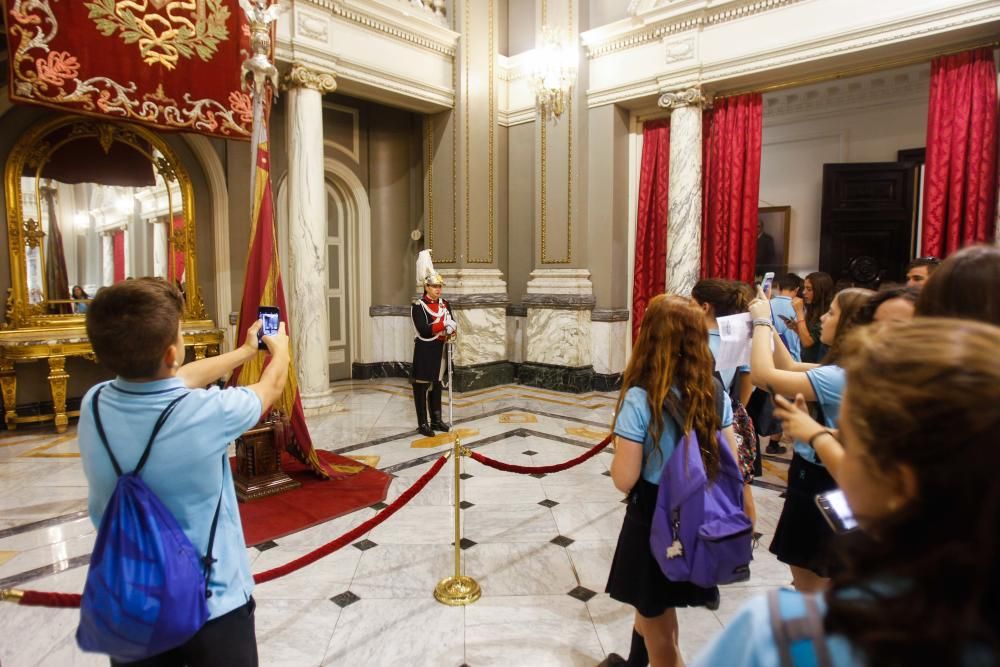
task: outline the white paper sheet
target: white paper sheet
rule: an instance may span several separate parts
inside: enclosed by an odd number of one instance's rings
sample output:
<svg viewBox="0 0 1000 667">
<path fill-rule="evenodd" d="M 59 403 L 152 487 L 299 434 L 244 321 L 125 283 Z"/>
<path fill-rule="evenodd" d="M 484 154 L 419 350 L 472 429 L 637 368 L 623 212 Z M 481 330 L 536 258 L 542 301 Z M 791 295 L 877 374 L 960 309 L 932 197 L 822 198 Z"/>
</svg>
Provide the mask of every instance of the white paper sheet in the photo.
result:
<svg viewBox="0 0 1000 667">
<path fill-rule="evenodd" d="M 715 356 L 716 362 L 715 368 L 719 371 L 749 364 L 753 327 L 750 313 L 741 313 L 735 315 L 717 318 L 720 335 L 720 346 Z"/>
</svg>

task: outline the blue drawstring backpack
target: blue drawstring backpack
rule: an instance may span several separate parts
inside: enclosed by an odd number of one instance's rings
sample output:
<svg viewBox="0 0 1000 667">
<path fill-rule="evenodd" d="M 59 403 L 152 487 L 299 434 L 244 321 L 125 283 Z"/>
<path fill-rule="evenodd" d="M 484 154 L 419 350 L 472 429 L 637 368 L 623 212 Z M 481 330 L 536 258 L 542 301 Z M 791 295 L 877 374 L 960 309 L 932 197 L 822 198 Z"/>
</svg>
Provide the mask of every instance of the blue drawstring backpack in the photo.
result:
<svg viewBox="0 0 1000 667">
<path fill-rule="evenodd" d="M 743 475 L 721 432 L 717 434 L 720 457 L 720 472 L 714 481 L 708 479 L 702 460 L 698 438 L 693 431 L 681 438 L 674 451 L 664 464 L 651 525 L 650 548 L 664 575 L 671 581 L 689 581 L 703 588 L 749 580 L 749 564 L 752 559 L 752 525 L 743 508 Z M 670 401 L 664 407 L 683 432 L 685 420 Z M 716 378 L 716 410 L 722 414 L 724 395 L 721 383 Z"/>
<path fill-rule="evenodd" d="M 107 654 L 116 660 L 126 662 L 141 660 L 180 646 L 196 634 L 209 618 L 206 600 L 211 594 L 207 584 L 213 563 L 212 552 L 222 498 L 221 490 L 211 527 L 206 557 L 201 557 L 172 514 L 140 477 L 157 435 L 176 406 L 187 394 L 175 399 L 160 413 L 135 471 L 123 473 L 109 445 L 99 414 L 98 401 L 102 389 L 98 389 L 91 401 L 96 428 L 118 477 L 115 489 L 100 523 L 81 602 L 81 617 L 76 637 L 81 650 Z"/>
</svg>

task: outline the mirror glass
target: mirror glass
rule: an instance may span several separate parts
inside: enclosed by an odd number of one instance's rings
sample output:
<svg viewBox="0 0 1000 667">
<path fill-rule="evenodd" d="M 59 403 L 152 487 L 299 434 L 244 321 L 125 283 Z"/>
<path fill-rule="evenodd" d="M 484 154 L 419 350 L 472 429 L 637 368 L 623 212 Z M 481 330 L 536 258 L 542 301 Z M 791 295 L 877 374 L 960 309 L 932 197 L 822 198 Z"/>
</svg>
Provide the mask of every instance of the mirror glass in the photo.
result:
<svg viewBox="0 0 1000 667">
<path fill-rule="evenodd" d="M 8 193 L 16 192 L 15 219 L 20 219 L 18 246 L 23 253 L 11 249 L 13 319 L 30 320 L 82 316 L 97 289 L 122 280 L 144 276 L 157 277 L 174 282 L 185 294 L 194 267 L 193 228 L 189 183 L 162 140 L 144 130 L 123 125 L 68 118 L 29 133 L 36 143 L 28 143 L 25 136 L 12 153 L 7 170 Z M 198 314 L 197 286 L 187 300 L 187 317 Z M 23 273 L 16 277 L 23 256 Z M 24 320 L 13 325 L 25 326 Z"/>
</svg>

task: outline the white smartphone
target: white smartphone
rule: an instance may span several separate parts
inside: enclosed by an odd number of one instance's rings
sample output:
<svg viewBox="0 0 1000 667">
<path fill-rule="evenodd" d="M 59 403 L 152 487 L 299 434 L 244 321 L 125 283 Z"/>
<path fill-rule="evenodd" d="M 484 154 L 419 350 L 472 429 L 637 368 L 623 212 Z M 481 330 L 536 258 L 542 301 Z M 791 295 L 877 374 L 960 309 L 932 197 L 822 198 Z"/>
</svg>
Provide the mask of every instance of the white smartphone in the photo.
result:
<svg viewBox="0 0 1000 667">
<path fill-rule="evenodd" d="M 768 296 L 775 276 L 774 272 L 768 272 L 764 274 L 761 284 L 761 288 L 765 295 Z"/>
<path fill-rule="evenodd" d="M 820 511 L 835 533 L 846 533 L 858 528 L 858 523 L 843 493 L 839 488 L 816 495 L 815 501 Z"/>
</svg>

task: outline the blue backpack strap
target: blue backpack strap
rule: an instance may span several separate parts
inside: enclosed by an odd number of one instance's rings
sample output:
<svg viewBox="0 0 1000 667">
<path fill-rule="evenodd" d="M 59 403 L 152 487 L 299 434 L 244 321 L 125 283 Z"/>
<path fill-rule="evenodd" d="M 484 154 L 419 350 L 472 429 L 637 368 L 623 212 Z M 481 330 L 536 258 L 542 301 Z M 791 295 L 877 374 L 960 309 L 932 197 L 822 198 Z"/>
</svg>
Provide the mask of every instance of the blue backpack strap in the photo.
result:
<svg viewBox="0 0 1000 667">
<path fill-rule="evenodd" d="M 827 643 L 823 623 L 814 596 L 807 594 L 799 594 L 783 589 L 778 589 L 768 592 L 768 604 L 771 624 L 775 642 L 779 653 L 781 667 L 834 667 Z"/>
<path fill-rule="evenodd" d="M 205 584 L 206 598 L 212 597 L 212 593 L 209 587 L 210 576 L 213 565 L 217 560 L 212 556 L 223 494 L 225 486 L 225 468 L 228 462 L 225 452 L 222 457 L 223 474 L 222 481 L 222 486 L 210 529 L 209 537 L 206 554 L 202 561 L 205 568 Z"/>
<path fill-rule="evenodd" d="M 160 414 L 155 424 L 146 446 L 133 473 L 139 474 L 147 461 L 155 438 L 172 412 L 180 401 L 189 394 L 185 393 L 170 402 Z M 110 459 L 117 476 L 122 476 L 122 470 L 110 447 L 100 416 L 99 407 L 99 396 L 104 387 L 102 386 L 95 393 L 92 400 L 92 409 L 99 437 Z"/>
</svg>

